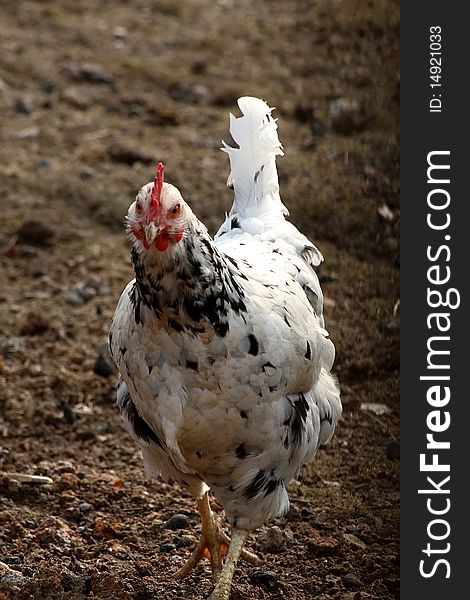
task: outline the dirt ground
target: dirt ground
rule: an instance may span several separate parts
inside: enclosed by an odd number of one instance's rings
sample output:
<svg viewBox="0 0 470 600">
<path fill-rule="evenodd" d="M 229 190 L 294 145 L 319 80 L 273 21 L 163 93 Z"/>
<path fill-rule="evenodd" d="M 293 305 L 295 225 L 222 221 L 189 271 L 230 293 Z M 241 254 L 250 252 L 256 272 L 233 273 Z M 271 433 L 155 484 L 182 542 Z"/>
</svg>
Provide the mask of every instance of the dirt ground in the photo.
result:
<svg viewBox="0 0 470 600">
<path fill-rule="evenodd" d="M 104 349 L 108 326 L 120 292 L 132 276 L 123 218 L 139 187 L 153 178 L 153 164 L 164 161 L 167 180 L 176 184 L 201 220 L 214 232 L 231 203 L 231 192 L 225 187 L 228 159 L 219 149 L 221 138 L 227 139 L 228 117 L 240 95 L 259 95 L 275 108 L 286 156 L 278 160 L 282 196 L 294 223 L 320 247 L 326 259 L 319 271 L 326 298 L 326 322 L 337 349 L 335 371 L 341 383 L 344 413 L 333 440 L 290 487 L 292 508 L 288 516 L 252 534 L 248 546 L 264 556 L 261 568 L 242 562 L 236 572 L 232 599 L 391 599 L 399 595 L 399 520 L 398 87 L 398 3 L 394 0 L 235 0 L 37 1 L 3 1 L 0 19 L 0 269 L 0 599 L 204 599 L 212 590 L 208 562 L 181 583 L 171 577 L 188 556 L 200 530 L 195 504 L 183 489 L 145 478 L 138 450 L 121 425 L 114 403 L 114 380 Z M 47 476 L 49 483 L 25 482 L 23 475 Z"/>
</svg>

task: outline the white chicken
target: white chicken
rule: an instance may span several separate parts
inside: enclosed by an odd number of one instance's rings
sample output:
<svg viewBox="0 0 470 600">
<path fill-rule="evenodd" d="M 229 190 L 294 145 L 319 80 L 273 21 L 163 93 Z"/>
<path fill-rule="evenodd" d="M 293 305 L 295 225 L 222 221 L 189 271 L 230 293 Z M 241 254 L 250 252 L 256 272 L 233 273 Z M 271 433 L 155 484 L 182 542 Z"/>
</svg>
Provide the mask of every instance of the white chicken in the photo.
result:
<svg viewBox="0 0 470 600">
<path fill-rule="evenodd" d="M 234 189 L 234 204 L 214 240 L 173 185 L 163 182 L 163 166 L 159 162 L 155 181 L 142 187 L 128 211 L 127 226 L 133 245 L 131 256 L 135 274 L 119 300 L 110 328 L 110 349 L 120 373 L 117 388 L 117 403 L 130 433 L 141 446 L 145 468 L 151 477 L 159 474 L 187 488 L 195 498 L 202 518 L 201 541 L 176 577 L 184 577 L 208 550 L 215 584 L 210 600 L 228 600 L 234 570 L 240 556 L 256 562 L 256 557 L 242 548 L 248 532 L 289 509 L 286 485 L 297 475 L 302 464 L 312 459 L 319 446 L 329 441 L 341 413 L 339 390 L 331 371 L 335 352 L 324 326 L 322 292 L 314 268 L 324 259 L 318 249 L 286 219 L 288 212 L 280 199 L 275 156 L 283 154 L 271 108 L 261 99 L 244 97 L 237 100 L 243 116 L 230 116 L 230 132 L 239 148 L 225 147 L 232 169 L 227 184 Z M 232 529 L 231 542 L 223 533 L 213 517 L 209 502 L 209 489 L 223 507 Z M 229 547 L 224 562 L 221 558 L 226 543 Z"/>
</svg>

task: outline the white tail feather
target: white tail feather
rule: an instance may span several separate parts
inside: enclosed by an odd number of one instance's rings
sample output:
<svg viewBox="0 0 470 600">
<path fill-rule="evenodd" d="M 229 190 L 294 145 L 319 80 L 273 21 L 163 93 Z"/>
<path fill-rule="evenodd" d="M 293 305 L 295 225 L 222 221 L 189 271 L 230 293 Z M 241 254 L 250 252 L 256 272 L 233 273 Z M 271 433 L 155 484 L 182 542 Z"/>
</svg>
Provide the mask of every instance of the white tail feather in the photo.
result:
<svg viewBox="0 0 470 600">
<path fill-rule="evenodd" d="M 226 184 L 234 189 L 234 203 L 224 222 L 215 236 L 215 241 L 227 251 L 233 240 L 238 245 L 240 236 L 257 236 L 258 240 L 281 240 L 291 246 L 293 251 L 311 266 L 317 266 L 324 259 L 318 249 L 285 218 L 289 213 L 280 198 L 278 176 L 276 166 L 276 156 L 283 155 L 283 149 L 278 137 L 276 120 L 271 117 L 272 110 L 265 101 L 252 97 L 240 97 L 237 102 L 243 116 L 237 118 L 230 114 L 230 133 L 239 147 L 233 148 L 224 143 L 222 150 L 229 155 L 231 171 Z M 305 283 L 317 299 L 321 294 L 317 278 L 310 286 L 310 270 Z"/>
<path fill-rule="evenodd" d="M 283 155 L 283 149 L 278 137 L 276 120 L 271 117 L 272 109 L 263 100 L 252 97 L 240 97 L 237 102 L 243 116 L 237 118 L 230 114 L 230 134 L 239 147 L 235 148 L 228 146 L 224 141 L 222 150 L 229 155 L 231 171 L 226 185 L 234 189 L 234 203 L 229 216 L 236 216 L 243 220 L 268 214 L 276 213 L 288 216 L 288 210 L 281 202 L 276 164 L 276 156 Z"/>
</svg>

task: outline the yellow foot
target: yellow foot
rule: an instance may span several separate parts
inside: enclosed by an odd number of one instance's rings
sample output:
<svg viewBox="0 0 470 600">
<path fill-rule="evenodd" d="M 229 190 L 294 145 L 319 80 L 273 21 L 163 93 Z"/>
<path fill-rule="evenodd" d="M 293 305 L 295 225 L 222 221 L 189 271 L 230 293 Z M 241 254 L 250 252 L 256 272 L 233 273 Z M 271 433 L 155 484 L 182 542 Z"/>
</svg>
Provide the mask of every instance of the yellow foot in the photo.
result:
<svg viewBox="0 0 470 600">
<path fill-rule="evenodd" d="M 193 568 L 204 558 L 210 559 L 211 564 L 214 583 L 216 583 L 222 570 L 222 560 L 227 553 L 230 543 L 230 539 L 223 531 L 219 525 L 213 522 L 214 531 L 214 535 L 208 535 L 203 532 L 197 545 L 184 565 L 179 569 L 175 575 L 175 579 L 181 579 L 188 575 Z M 261 564 L 261 559 L 255 554 L 245 549 L 241 549 L 240 558 L 255 565 Z"/>
<path fill-rule="evenodd" d="M 211 563 L 212 571 L 214 582 L 218 579 L 222 569 L 222 556 L 224 556 L 227 550 L 228 546 L 221 542 L 217 535 L 209 541 L 206 535 L 203 532 L 199 541 L 186 563 L 179 569 L 175 575 L 175 579 L 182 579 L 204 558 L 210 559 Z"/>
<path fill-rule="evenodd" d="M 222 558 L 228 553 L 227 561 L 232 561 L 230 549 L 233 548 L 233 541 L 222 530 L 220 526 L 215 520 L 210 505 L 207 491 L 202 498 L 197 499 L 197 505 L 201 516 L 202 526 L 201 538 L 186 563 L 179 569 L 175 575 L 176 580 L 184 577 L 205 557 L 210 559 L 213 578 L 215 584 L 218 584 L 220 578 L 226 579 L 226 565 L 222 568 Z M 242 548 L 246 533 L 245 531 L 242 540 L 240 539 L 241 533 L 237 530 L 233 530 L 238 540 L 236 546 L 236 556 L 241 558 L 256 565 L 260 564 L 261 560 L 254 554 Z M 221 586 L 216 585 L 214 592 Z M 219 596 L 214 596 L 215 600 Z"/>
</svg>

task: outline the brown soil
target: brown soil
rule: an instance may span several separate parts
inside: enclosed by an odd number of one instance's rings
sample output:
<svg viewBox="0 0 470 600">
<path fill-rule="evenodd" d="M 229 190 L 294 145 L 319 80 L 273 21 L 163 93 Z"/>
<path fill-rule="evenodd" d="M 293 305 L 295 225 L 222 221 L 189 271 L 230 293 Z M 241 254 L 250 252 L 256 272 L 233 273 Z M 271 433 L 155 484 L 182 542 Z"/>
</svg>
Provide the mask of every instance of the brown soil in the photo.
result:
<svg viewBox="0 0 470 600">
<path fill-rule="evenodd" d="M 241 563 L 235 574 L 233 599 L 388 599 L 398 597 L 399 438 L 398 355 L 398 3 L 392 0 L 274 0 L 270 1 L 140 0 L 131 3 L 89 0 L 3 2 L 0 24 L 1 192 L 0 254 L 0 599 L 203 599 L 210 593 L 211 579 L 207 562 L 181 583 L 171 577 L 187 557 L 198 534 L 199 521 L 193 501 L 183 489 L 145 478 L 138 449 L 123 429 L 114 404 L 114 375 L 97 375 L 107 365 L 96 364 L 118 296 L 131 275 L 123 218 L 139 187 L 152 178 L 155 160 L 165 161 L 167 179 L 175 184 L 213 233 L 232 199 L 226 187 L 227 157 L 217 149 L 227 133 L 228 111 L 236 111 L 236 97 L 246 94 L 260 96 L 275 106 L 286 156 L 278 161 L 283 199 L 298 227 L 318 244 L 326 259 L 319 271 L 326 296 L 326 323 L 337 348 L 336 364 L 345 410 L 334 439 L 291 487 L 292 509 L 288 517 L 251 534 L 249 546 L 264 556 L 262 568 Z M 189 517 L 184 530 L 165 529 L 165 520 L 179 512 Z M 53 483 L 21 483 L 15 473 L 49 476 Z M 268 544 L 275 525 L 281 529 L 281 544 Z"/>
</svg>

